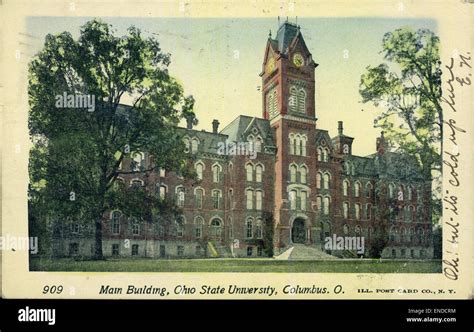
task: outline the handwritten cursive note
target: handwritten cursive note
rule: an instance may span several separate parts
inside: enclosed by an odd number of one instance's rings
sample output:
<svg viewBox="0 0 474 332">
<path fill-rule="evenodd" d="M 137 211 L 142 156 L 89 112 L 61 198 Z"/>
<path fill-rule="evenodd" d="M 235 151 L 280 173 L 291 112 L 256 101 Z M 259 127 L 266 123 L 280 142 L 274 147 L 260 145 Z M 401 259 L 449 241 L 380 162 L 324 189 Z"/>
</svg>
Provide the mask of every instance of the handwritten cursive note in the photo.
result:
<svg viewBox="0 0 474 332">
<path fill-rule="evenodd" d="M 441 97 L 441 101 L 447 104 L 453 113 L 453 117 L 443 121 L 444 125 L 447 129 L 446 133 L 451 146 L 451 150 L 444 149 L 443 163 L 449 171 L 448 178 L 448 188 L 445 189 L 443 199 L 445 212 L 443 216 L 445 230 L 444 235 L 446 236 L 444 245 L 443 260 L 443 273 L 445 277 L 451 280 L 458 280 L 460 259 L 458 251 L 459 239 L 459 228 L 460 224 L 457 218 L 459 213 L 458 198 L 457 192 L 461 186 L 462 183 L 458 169 L 462 157 L 462 153 L 458 144 L 458 134 L 467 133 L 457 122 L 455 118 L 456 113 L 460 111 L 456 102 L 457 89 L 471 85 L 471 57 L 469 51 L 465 54 L 460 54 L 458 59 L 451 58 L 447 65 L 445 66 L 448 70 L 448 75 L 446 92 L 446 96 Z"/>
</svg>

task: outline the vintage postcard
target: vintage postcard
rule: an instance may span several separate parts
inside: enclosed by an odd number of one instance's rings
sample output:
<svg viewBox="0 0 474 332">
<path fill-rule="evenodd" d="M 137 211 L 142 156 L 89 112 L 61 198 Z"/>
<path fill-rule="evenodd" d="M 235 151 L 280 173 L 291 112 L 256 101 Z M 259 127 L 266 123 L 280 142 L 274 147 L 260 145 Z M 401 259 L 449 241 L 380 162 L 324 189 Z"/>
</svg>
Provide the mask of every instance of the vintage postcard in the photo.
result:
<svg viewBox="0 0 474 332">
<path fill-rule="evenodd" d="M 5 298 L 115 299 L 466 299 L 472 297 L 473 233 L 472 121 L 473 1 L 301 1 L 297 0 L 191 1 L 106 1 L 78 0 L 37 2 L 4 0 L 0 2 L 1 27 L 1 237 L 1 296 Z"/>
</svg>

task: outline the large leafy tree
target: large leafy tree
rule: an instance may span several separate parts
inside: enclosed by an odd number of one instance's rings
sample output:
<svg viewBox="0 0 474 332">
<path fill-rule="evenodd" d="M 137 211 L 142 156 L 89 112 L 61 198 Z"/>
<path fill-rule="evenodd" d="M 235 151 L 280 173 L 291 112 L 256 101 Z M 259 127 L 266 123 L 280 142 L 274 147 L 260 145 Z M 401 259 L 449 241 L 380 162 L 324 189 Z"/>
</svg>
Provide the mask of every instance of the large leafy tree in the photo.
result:
<svg viewBox="0 0 474 332">
<path fill-rule="evenodd" d="M 117 177 L 122 173 L 137 173 L 148 174 L 160 167 L 189 176 L 183 145 L 175 129 L 182 118 L 192 118 L 193 97 L 184 97 L 182 86 L 169 74 L 170 55 L 162 51 L 157 40 L 153 37 L 145 38 L 138 28 L 129 27 L 125 36 L 117 37 L 111 25 L 98 20 L 91 20 L 81 27 L 80 35 L 76 41 L 69 32 L 46 36 L 44 47 L 31 61 L 29 69 L 29 130 L 33 145 L 30 155 L 30 200 L 38 215 L 65 220 L 92 221 L 95 232 L 95 259 L 102 259 L 102 220 L 107 210 L 114 207 L 119 207 L 138 217 L 145 218 L 153 210 L 173 208 L 168 204 L 152 196 L 144 188 L 131 191 L 117 185 Z M 57 108 L 58 96 L 65 94 L 69 96 L 88 95 L 96 102 L 93 110 L 79 107 Z M 146 152 L 153 156 L 152 162 L 127 170 L 120 169 L 123 159 L 140 152 Z M 123 106 L 125 100 L 129 106 Z"/>
<path fill-rule="evenodd" d="M 441 104 L 441 65 L 439 53 L 439 39 L 432 31 L 425 29 L 414 30 L 410 28 L 401 28 L 385 34 L 382 41 L 382 53 L 386 61 L 375 67 L 367 67 L 367 71 L 361 76 L 360 89 L 360 94 L 364 103 L 371 103 L 378 107 L 379 113 L 375 120 L 375 126 L 382 128 L 387 138 L 402 152 L 416 157 L 420 165 L 423 176 L 429 184 L 435 178 L 433 189 L 435 193 L 439 191 L 439 181 L 435 180 L 441 176 L 443 123 L 443 114 Z M 439 200 L 435 200 L 434 209 L 439 211 Z"/>
</svg>

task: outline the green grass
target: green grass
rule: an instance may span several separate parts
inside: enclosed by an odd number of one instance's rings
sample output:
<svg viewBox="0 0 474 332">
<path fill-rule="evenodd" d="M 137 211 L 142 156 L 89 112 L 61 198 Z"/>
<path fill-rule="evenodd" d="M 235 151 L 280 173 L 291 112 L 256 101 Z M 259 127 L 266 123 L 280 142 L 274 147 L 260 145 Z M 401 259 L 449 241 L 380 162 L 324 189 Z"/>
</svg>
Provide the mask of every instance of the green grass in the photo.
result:
<svg viewBox="0 0 474 332">
<path fill-rule="evenodd" d="M 441 261 L 417 261 L 356 259 L 352 260 L 312 261 L 282 261 L 270 259 L 193 259 L 171 260 L 143 259 L 111 259 L 104 261 L 76 261 L 72 259 L 57 259 L 35 258 L 30 261 L 30 271 L 66 271 L 89 272 L 281 272 L 285 273 L 300 272 L 316 273 L 321 272 L 344 273 L 441 273 Z"/>
</svg>

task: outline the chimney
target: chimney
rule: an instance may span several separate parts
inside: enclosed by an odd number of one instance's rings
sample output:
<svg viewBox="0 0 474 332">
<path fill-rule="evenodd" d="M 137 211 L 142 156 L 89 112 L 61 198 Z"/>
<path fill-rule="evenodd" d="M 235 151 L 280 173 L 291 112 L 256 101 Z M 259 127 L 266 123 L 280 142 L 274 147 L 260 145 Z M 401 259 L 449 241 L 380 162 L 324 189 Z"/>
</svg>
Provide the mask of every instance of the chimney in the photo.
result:
<svg viewBox="0 0 474 332">
<path fill-rule="evenodd" d="M 193 127 L 193 117 L 189 116 L 186 118 L 187 128 L 188 129 L 192 129 Z"/>
<path fill-rule="evenodd" d="M 387 151 L 388 151 L 388 143 L 384 136 L 384 132 L 382 130 L 381 135 L 381 136 L 376 139 L 376 150 L 379 155 L 385 154 L 383 153 Z"/>
<path fill-rule="evenodd" d="M 341 136 L 343 135 L 343 121 L 338 121 L 338 135 Z"/>
<path fill-rule="evenodd" d="M 215 119 L 212 121 L 213 133 L 216 134 L 218 133 L 219 121 Z"/>
</svg>

